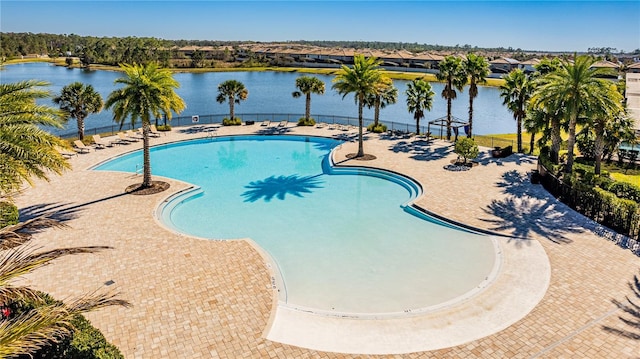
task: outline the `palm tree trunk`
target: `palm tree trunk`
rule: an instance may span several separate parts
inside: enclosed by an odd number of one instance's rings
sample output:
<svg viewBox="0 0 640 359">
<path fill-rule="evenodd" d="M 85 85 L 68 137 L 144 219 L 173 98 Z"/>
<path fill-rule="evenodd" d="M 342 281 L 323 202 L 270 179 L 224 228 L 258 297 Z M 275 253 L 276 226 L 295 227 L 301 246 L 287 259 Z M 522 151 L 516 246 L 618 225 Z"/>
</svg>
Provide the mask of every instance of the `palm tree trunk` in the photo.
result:
<svg viewBox="0 0 640 359">
<path fill-rule="evenodd" d="M 518 153 L 522 153 L 522 116 L 518 114 L 517 119 L 517 151 Z"/>
<path fill-rule="evenodd" d="M 149 125 L 148 121 L 144 121 L 143 124 L 143 180 L 142 187 L 145 188 L 151 187 L 151 166 L 150 160 L 149 137 L 149 129 L 150 125 Z"/>
<path fill-rule="evenodd" d="M 234 103 L 235 105 L 234 97 L 232 96 L 229 97 L 230 111 L 230 120 L 233 120 L 234 118 L 235 113 L 234 112 Z"/>
<path fill-rule="evenodd" d="M 569 130 L 567 144 L 568 153 L 567 154 L 567 162 L 565 168 L 565 173 L 571 174 L 574 160 L 574 150 L 576 131 L 577 117 L 577 113 L 575 112 L 571 116 L 569 122 Z"/>
<path fill-rule="evenodd" d="M 416 135 L 420 135 L 419 129 L 420 127 L 420 117 L 417 117 L 416 120 Z"/>
<path fill-rule="evenodd" d="M 84 140 L 84 133 L 85 129 L 84 120 L 82 117 L 77 117 L 78 139 L 79 138 L 81 141 Z"/>
<path fill-rule="evenodd" d="M 451 139 L 451 126 L 452 122 L 451 115 L 451 110 L 452 102 L 451 98 L 447 98 L 447 141 L 450 141 Z"/>
<path fill-rule="evenodd" d="M 472 137 L 473 121 L 473 98 L 470 93 L 469 100 L 469 121 L 468 128 L 469 128 L 468 132 L 467 137 L 470 138 Z"/>
<path fill-rule="evenodd" d="M 307 93 L 306 96 L 306 103 L 305 114 L 305 118 L 308 122 L 310 118 L 311 94 L 312 93 Z"/>
<path fill-rule="evenodd" d="M 530 139 L 530 148 L 529 153 L 530 155 L 533 154 L 535 142 L 535 131 L 532 130 L 531 136 Z"/>
<path fill-rule="evenodd" d="M 559 162 L 559 155 L 561 138 L 560 137 L 560 122 L 558 118 L 552 118 L 551 123 L 552 130 L 551 135 L 551 141 L 552 143 L 550 156 L 552 161 L 556 164 L 560 163 Z"/>
<path fill-rule="evenodd" d="M 360 157 L 364 156 L 363 141 L 363 100 L 362 96 L 361 96 L 358 102 L 358 112 L 359 126 L 358 147 L 358 151 L 356 157 Z"/>
<path fill-rule="evenodd" d="M 376 98 L 374 114 L 374 127 L 377 127 L 379 123 L 380 105 L 380 100 L 379 96 L 377 97 Z"/>
<path fill-rule="evenodd" d="M 604 130 L 603 125 L 597 124 L 595 128 L 596 136 L 595 140 L 594 153 L 595 157 L 594 174 L 599 176 L 601 173 L 601 165 L 604 149 Z"/>
</svg>

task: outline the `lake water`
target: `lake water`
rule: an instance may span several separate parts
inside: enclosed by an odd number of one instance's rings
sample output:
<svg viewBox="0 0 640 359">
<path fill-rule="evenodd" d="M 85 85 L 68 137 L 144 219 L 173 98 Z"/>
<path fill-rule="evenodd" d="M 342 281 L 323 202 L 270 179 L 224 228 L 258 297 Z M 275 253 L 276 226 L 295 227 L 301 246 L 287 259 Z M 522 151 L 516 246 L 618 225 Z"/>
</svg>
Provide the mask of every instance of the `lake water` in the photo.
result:
<svg viewBox="0 0 640 359">
<path fill-rule="evenodd" d="M 287 113 L 304 114 L 305 98 L 293 98 L 291 93 L 296 90 L 295 81 L 301 74 L 293 72 L 210 72 L 208 73 L 177 73 L 173 76 L 182 86 L 176 91 L 186 102 L 187 107 L 179 116 L 219 114 L 228 114 L 228 103 L 219 104 L 214 100 L 217 95 L 217 87 L 221 82 L 231 79 L 244 83 L 249 92 L 248 99 L 236 106 L 236 113 Z M 109 94 L 118 87 L 114 83 L 115 79 L 122 76 L 121 72 L 105 71 L 88 71 L 80 69 L 70 69 L 45 63 L 7 64 L 0 72 L 0 83 L 9 83 L 26 80 L 42 80 L 51 83 L 50 90 L 57 95 L 64 86 L 76 81 L 91 85 L 106 99 Z M 498 88 L 480 86 L 478 95 L 474 101 L 474 134 L 516 133 L 516 123 L 502 102 Z M 357 108 L 352 94 L 344 98 L 330 87 L 335 76 L 323 75 L 313 75 L 325 82 L 326 90 L 324 95 L 312 95 L 311 110 L 312 114 L 357 117 Z M 400 123 L 415 124 L 411 113 L 407 111 L 405 90 L 409 81 L 394 80 L 394 84 L 399 90 L 398 102 L 381 110 L 380 120 Z M 446 100 L 440 96 L 444 85 L 440 83 L 432 83 L 435 96 L 432 110 L 426 114 L 420 125 L 426 126 L 428 121 L 446 116 Z M 468 117 L 468 87 L 452 102 L 452 115 L 466 121 Z M 104 110 L 100 113 L 90 115 L 86 120 L 86 129 L 112 125 L 112 111 Z M 76 129 L 75 121 L 71 119 L 62 133 L 72 132 Z M 373 110 L 365 108 L 364 117 L 373 119 Z"/>
</svg>

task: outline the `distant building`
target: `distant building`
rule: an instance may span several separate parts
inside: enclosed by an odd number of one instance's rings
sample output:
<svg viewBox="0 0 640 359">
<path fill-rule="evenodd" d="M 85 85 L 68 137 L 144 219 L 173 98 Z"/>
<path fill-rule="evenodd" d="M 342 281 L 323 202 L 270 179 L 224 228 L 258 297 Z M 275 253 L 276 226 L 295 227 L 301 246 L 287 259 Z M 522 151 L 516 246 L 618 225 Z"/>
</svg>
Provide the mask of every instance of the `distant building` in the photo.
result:
<svg viewBox="0 0 640 359">
<path fill-rule="evenodd" d="M 510 72 L 514 69 L 518 68 L 519 64 L 520 64 L 518 60 L 503 57 L 495 60 L 489 61 L 490 67 L 490 71 L 494 73 L 498 73 L 505 74 Z"/>
<path fill-rule="evenodd" d="M 635 128 L 640 131 L 640 73 L 628 72 L 626 74 L 626 92 L 625 90 L 627 108 L 630 116 L 635 122 Z"/>
<path fill-rule="evenodd" d="M 626 72 L 629 73 L 640 73 L 640 62 L 636 62 L 628 66 Z"/>
<path fill-rule="evenodd" d="M 518 64 L 518 67 L 521 69 L 526 73 L 532 73 L 536 71 L 535 66 L 539 64 L 540 60 L 536 58 L 532 58 L 534 59 L 527 60 Z"/>
</svg>

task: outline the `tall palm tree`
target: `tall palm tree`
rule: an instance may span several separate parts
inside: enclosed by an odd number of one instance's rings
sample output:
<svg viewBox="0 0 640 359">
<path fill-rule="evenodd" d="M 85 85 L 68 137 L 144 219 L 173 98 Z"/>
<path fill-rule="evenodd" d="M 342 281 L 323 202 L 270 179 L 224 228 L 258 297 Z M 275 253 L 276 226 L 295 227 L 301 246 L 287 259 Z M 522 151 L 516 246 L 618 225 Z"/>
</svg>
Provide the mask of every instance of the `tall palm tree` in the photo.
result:
<svg viewBox="0 0 640 359">
<path fill-rule="evenodd" d="M 78 136 L 80 140 L 84 140 L 84 130 L 85 126 L 84 121 L 89 114 L 94 113 L 98 113 L 102 110 L 103 102 L 101 95 L 95 91 L 92 85 L 85 85 L 79 82 L 75 82 L 64 87 L 59 96 L 53 97 L 53 102 L 60 105 L 60 108 L 68 114 L 70 118 L 75 118 L 77 122 Z"/>
<path fill-rule="evenodd" d="M 305 118 L 308 122 L 310 118 L 311 100 L 311 95 L 312 93 L 321 95 L 325 93 L 325 83 L 317 77 L 309 76 L 301 76 L 296 79 L 296 85 L 297 91 L 292 92 L 292 96 L 295 98 L 300 98 L 303 94 L 306 96 L 305 111 Z"/>
<path fill-rule="evenodd" d="M 597 175 L 601 174 L 601 163 L 605 145 L 604 141 L 605 131 L 608 126 L 614 119 L 625 115 L 625 111 L 623 105 L 623 96 L 617 89 L 614 83 L 607 87 L 600 87 L 599 90 L 605 92 L 593 97 L 597 99 L 596 103 L 592 103 L 589 112 L 590 123 L 594 126 L 595 138 L 595 149 L 594 153 L 595 157 L 594 173 Z"/>
<path fill-rule="evenodd" d="M 70 334 L 74 329 L 71 322 L 76 315 L 109 306 L 118 305 L 127 307 L 131 306 L 130 302 L 115 298 L 116 294 L 110 293 L 92 293 L 66 303 L 50 301 L 45 293 L 23 286 L 15 286 L 13 283 L 22 276 L 48 264 L 55 259 L 68 255 L 97 252 L 110 247 L 80 247 L 56 249 L 35 253 L 33 247 L 24 244 L 20 246 L 0 252 L 0 303 L 9 307 L 13 304 L 28 302 L 33 304 L 33 309 L 16 313 L 12 313 L 5 319 L 0 321 L 0 357 L 5 358 L 20 355 L 30 356 L 40 348 L 62 339 Z M 0 234 L 0 239 L 11 229 L 2 228 Z"/>
<path fill-rule="evenodd" d="M 517 150 L 520 154 L 522 151 L 522 122 L 525 117 L 529 99 L 531 98 L 534 88 L 533 83 L 521 69 L 515 69 L 503 78 L 505 82 L 500 87 L 500 95 L 503 99 L 503 103 L 513 115 L 517 123 Z"/>
<path fill-rule="evenodd" d="M 380 109 L 384 108 L 388 105 L 397 103 L 398 89 L 393 85 L 393 81 L 388 77 L 383 75 L 380 79 L 380 82 L 375 92 L 368 95 L 365 99 L 365 105 L 369 108 L 374 108 L 374 127 L 378 127 L 379 121 Z"/>
<path fill-rule="evenodd" d="M 445 86 L 441 94 L 447 101 L 447 140 L 451 139 L 452 112 L 451 108 L 453 99 L 457 97 L 456 89 L 462 91 L 467 81 L 467 77 L 462 64 L 462 60 L 454 56 L 448 56 L 438 64 L 439 71 L 436 75 L 437 79 L 445 82 Z"/>
<path fill-rule="evenodd" d="M 31 177 L 48 180 L 49 171 L 58 174 L 71 166 L 56 149 L 67 147 L 66 142 L 44 130 L 40 126 L 47 126 L 59 128 L 63 127 L 64 117 L 62 111 L 50 106 L 37 104 L 36 100 L 50 98 L 50 93 L 42 88 L 49 83 L 36 81 L 26 81 L 16 83 L 0 84 L 0 197 L 19 189 L 25 181 L 32 185 Z"/>
<path fill-rule="evenodd" d="M 489 75 L 489 64 L 485 57 L 470 53 L 462 63 L 465 73 L 468 78 L 469 84 L 469 130 L 467 134 L 468 138 L 472 138 L 473 122 L 473 103 L 478 94 L 478 85 L 486 82 L 485 78 Z"/>
<path fill-rule="evenodd" d="M 216 101 L 221 104 L 227 101 L 229 102 L 230 112 L 230 120 L 234 120 L 235 114 L 234 109 L 234 105 L 240 103 L 240 101 L 246 100 L 248 96 L 248 91 L 243 83 L 236 80 L 228 80 L 223 82 L 218 85 L 218 94 L 216 98 Z"/>
<path fill-rule="evenodd" d="M 536 134 L 543 132 L 543 140 L 544 138 L 544 134 L 549 126 L 549 122 L 548 115 L 541 109 L 534 106 L 529 106 L 529 108 L 526 112 L 526 115 L 523 121 L 523 125 L 526 130 L 530 135 L 529 154 L 533 154 L 535 145 Z"/>
<path fill-rule="evenodd" d="M 374 57 L 366 58 L 360 54 L 354 55 L 354 64 L 352 68 L 343 65 L 333 82 L 332 88 L 345 97 L 350 93 L 354 93 L 354 98 L 358 108 L 359 129 L 358 144 L 358 151 L 355 157 L 360 157 L 364 156 L 363 139 L 363 108 L 366 97 L 373 93 L 375 94 L 380 84 L 380 79 L 382 75 L 380 68 L 381 61 Z"/>
<path fill-rule="evenodd" d="M 414 118 L 416 121 L 416 134 L 419 134 L 419 127 L 420 121 L 424 116 L 424 110 L 430 111 L 433 104 L 434 91 L 433 93 L 431 86 L 428 82 L 421 79 L 415 79 L 409 83 L 406 90 L 408 111 L 413 114 Z"/>
<path fill-rule="evenodd" d="M 555 108 L 561 107 L 565 109 L 564 118 L 568 125 L 568 134 L 567 145 L 568 149 L 567 162 L 565 168 L 565 173 L 571 173 L 574 159 L 574 151 L 576 132 L 576 126 L 579 118 L 584 118 L 594 107 L 604 103 L 603 97 L 609 92 L 601 89 L 609 86 L 607 81 L 600 77 L 616 73 L 609 69 L 591 67 L 595 62 L 594 58 L 586 55 L 576 56 L 573 64 L 565 60 L 559 69 L 545 76 L 543 82 L 538 91 L 539 102 L 555 104 Z"/>
<path fill-rule="evenodd" d="M 114 120 L 122 126 L 129 117 L 133 127 L 139 119 L 143 129 L 143 181 L 141 188 L 151 188 L 151 169 L 149 149 L 149 136 L 151 119 L 164 116 L 170 120 L 173 112 L 179 113 L 186 107 L 182 98 L 176 94 L 175 89 L 181 85 L 174 79 L 170 71 L 166 69 L 160 69 L 156 63 L 150 63 L 145 65 L 136 65 L 122 64 L 121 67 L 126 76 L 115 80 L 115 84 L 124 84 L 122 88 L 115 90 L 109 95 L 105 104 L 106 108 L 113 108 Z"/>
</svg>

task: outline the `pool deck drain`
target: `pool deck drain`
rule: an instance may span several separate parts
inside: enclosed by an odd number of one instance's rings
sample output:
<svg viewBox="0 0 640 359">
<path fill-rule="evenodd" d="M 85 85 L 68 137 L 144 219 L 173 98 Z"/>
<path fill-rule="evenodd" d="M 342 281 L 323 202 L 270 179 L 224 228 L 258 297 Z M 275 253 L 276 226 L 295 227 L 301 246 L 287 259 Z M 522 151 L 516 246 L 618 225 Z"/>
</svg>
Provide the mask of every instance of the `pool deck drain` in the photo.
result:
<svg viewBox="0 0 640 359">
<path fill-rule="evenodd" d="M 355 355 L 306 349 L 267 340 L 264 332 L 280 313 L 274 313 L 270 271 L 262 258 L 249 242 L 199 240 L 167 231 L 153 221 L 154 211 L 166 194 L 143 196 L 121 195 L 127 186 L 139 182 L 141 177 L 130 174 L 89 171 L 89 167 L 120 153 L 141 148 L 140 143 L 81 154 L 70 159 L 74 170 L 25 190 L 14 199 L 23 212 L 35 214 L 63 208 L 74 208 L 67 215 L 70 228 L 48 230 L 34 236 L 33 244 L 46 248 L 86 245 L 107 245 L 115 248 L 98 254 L 64 258 L 30 275 L 21 284 L 32 285 L 62 299 L 73 297 L 100 288 L 119 291 L 121 297 L 133 303 L 133 308 L 107 308 L 86 315 L 127 358 L 310 358 L 349 358 Z M 546 252 L 550 265 L 550 284 L 541 301 L 523 318 L 494 334 L 442 349 L 397 356 L 405 358 L 451 357 L 506 358 L 608 357 L 629 358 L 640 356 L 640 342 L 602 329 L 606 327 L 634 331 L 620 320 L 625 315 L 611 300 L 639 302 L 627 284 L 640 274 L 640 258 L 591 231 L 593 223 L 558 202 L 538 185 L 531 185 L 526 174 L 535 167 L 535 159 L 521 154 L 496 162 L 483 150 L 479 165 L 470 171 L 453 172 L 442 169 L 454 156 L 451 145 L 441 141 L 427 142 L 368 134 L 364 150 L 376 156 L 367 166 L 383 168 L 408 175 L 420 182 L 425 192 L 416 203 L 425 209 L 468 225 L 528 239 L 506 238 L 504 243 L 524 256 L 538 246 Z M 152 144 L 209 136 L 209 133 L 186 133 L 177 128 L 166 135 L 152 140 Z M 334 136 L 337 130 L 290 127 L 281 132 L 307 135 Z M 254 133 L 264 129 L 258 126 L 219 128 L 218 135 Z M 338 148 L 337 157 L 353 152 L 358 144 L 350 141 Z M 168 180 L 171 193 L 188 187 L 184 183 Z M 377 341 L 398 342 L 382 332 Z M 435 331 L 431 334 L 446 342 L 447 334 Z M 473 323 L 467 327 L 481 327 L 483 323 Z M 107 280 L 115 283 L 106 287 Z"/>
</svg>

